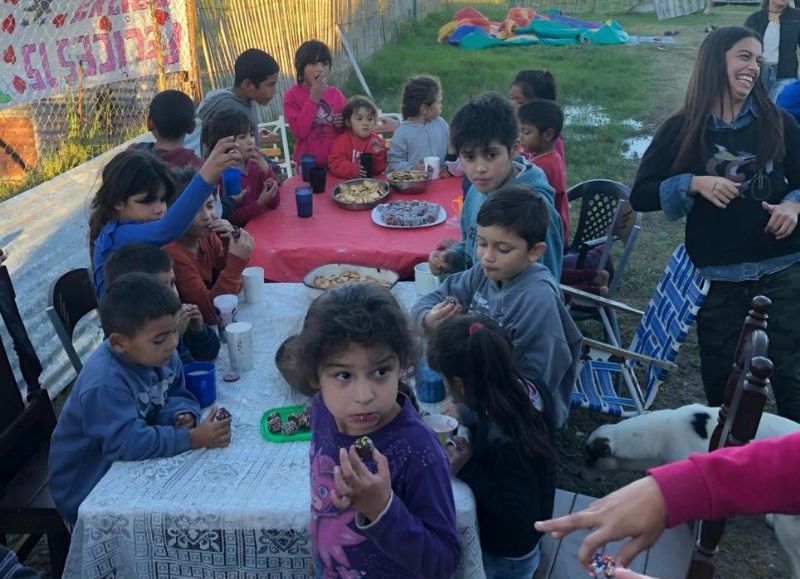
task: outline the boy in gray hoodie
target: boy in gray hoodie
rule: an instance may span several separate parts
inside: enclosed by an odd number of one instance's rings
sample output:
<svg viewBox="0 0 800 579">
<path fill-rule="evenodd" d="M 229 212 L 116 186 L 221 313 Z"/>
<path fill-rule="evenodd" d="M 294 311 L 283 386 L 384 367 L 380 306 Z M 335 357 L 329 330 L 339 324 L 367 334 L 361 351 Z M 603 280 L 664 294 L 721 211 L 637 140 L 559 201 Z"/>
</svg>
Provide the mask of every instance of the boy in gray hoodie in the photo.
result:
<svg viewBox="0 0 800 579">
<path fill-rule="evenodd" d="M 552 423 L 559 429 L 566 422 L 580 354 L 581 335 L 563 303 L 557 282 L 548 269 L 537 260 L 547 251 L 548 207 L 541 197 L 525 185 L 506 185 L 492 194 L 479 210 L 477 216 L 477 263 L 468 270 L 448 276 L 444 284 L 435 291 L 421 298 L 413 308 L 412 316 L 426 331 L 433 332 L 442 321 L 466 311 L 488 315 L 507 330 L 512 339 L 512 352 L 519 372 L 549 394 Z"/>
</svg>

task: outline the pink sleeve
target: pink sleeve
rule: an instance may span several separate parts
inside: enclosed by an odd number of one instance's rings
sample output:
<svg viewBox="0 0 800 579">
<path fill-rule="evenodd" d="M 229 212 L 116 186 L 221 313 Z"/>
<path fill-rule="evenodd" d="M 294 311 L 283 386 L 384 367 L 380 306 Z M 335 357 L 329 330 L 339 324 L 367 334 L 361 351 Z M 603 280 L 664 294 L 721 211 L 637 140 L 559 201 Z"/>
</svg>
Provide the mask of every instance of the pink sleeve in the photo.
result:
<svg viewBox="0 0 800 579">
<path fill-rule="evenodd" d="M 306 95 L 302 91 L 299 87 L 295 86 L 286 93 L 284 99 L 284 113 L 289 125 L 290 130 L 297 140 L 301 140 L 307 138 L 311 132 L 316 113 L 317 103 L 313 101 Z"/>
<path fill-rule="evenodd" d="M 800 514 L 800 494 L 796 489 L 796 481 L 800 480 L 800 432 L 786 436 L 753 442 L 745 446 L 725 448 L 709 454 L 695 455 L 686 460 L 653 469 L 648 472 L 657 482 L 664 498 L 667 509 L 667 525 L 672 527 L 690 520 L 713 519 L 723 519 L 740 514 L 760 514 L 767 513 Z"/>
</svg>

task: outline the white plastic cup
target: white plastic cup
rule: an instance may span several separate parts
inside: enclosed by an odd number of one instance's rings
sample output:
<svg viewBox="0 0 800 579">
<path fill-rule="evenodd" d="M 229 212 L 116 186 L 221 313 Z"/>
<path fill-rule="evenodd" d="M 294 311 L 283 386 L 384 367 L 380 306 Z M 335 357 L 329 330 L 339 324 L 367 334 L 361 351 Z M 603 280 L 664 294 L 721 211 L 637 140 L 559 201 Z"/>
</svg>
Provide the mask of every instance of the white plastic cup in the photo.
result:
<svg viewBox="0 0 800 579">
<path fill-rule="evenodd" d="M 436 156 L 430 156 L 423 159 L 424 167 L 425 171 L 431 174 L 431 179 L 438 179 L 440 176 L 440 158 Z"/>
<path fill-rule="evenodd" d="M 235 322 L 228 325 L 225 329 L 226 340 L 228 348 L 231 369 L 235 371 L 245 371 L 253 368 L 253 354 L 252 331 L 252 325 L 247 322 Z"/>
<path fill-rule="evenodd" d="M 220 327 L 223 329 L 228 325 L 236 321 L 236 317 L 238 305 L 238 296 L 231 294 L 221 294 L 223 295 L 216 296 L 213 301 L 219 320 Z"/>
<path fill-rule="evenodd" d="M 243 288 L 245 299 L 247 303 L 257 303 L 261 301 L 264 282 L 264 270 L 262 267 L 255 266 L 245 268 L 242 272 Z"/>
<path fill-rule="evenodd" d="M 432 414 L 422 417 L 423 422 L 431 428 L 435 432 L 440 443 L 444 446 L 449 438 L 457 431 L 459 424 L 455 418 L 445 415 Z"/>
<path fill-rule="evenodd" d="M 414 270 L 415 285 L 416 293 L 421 296 L 426 295 L 436 290 L 440 284 L 439 278 L 431 273 L 429 264 L 426 262 L 415 265 Z"/>
</svg>

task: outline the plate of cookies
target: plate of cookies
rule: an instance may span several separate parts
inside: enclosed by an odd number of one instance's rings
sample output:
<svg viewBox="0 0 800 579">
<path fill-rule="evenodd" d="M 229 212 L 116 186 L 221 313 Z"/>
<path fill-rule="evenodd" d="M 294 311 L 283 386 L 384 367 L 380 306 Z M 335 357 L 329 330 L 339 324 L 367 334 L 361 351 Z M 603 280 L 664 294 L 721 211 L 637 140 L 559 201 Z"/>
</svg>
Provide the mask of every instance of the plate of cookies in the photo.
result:
<svg viewBox="0 0 800 579">
<path fill-rule="evenodd" d="M 336 263 L 319 266 L 304 276 L 303 282 L 306 286 L 316 289 L 326 290 L 347 283 L 362 283 L 367 282 L 376 283 L 388 289 L 392 287 L 399 279 L 398 273 L 387 269 L 349 264 Z"/>
<path fill-rule="evenodd" d="M 286 442 L 307 441 L 311 439 L 311 406 L 285 406 L 266 410 L 263 414 L 260 423 L 262 437 L 269 442 L 281 443 Z"/>
</svg>

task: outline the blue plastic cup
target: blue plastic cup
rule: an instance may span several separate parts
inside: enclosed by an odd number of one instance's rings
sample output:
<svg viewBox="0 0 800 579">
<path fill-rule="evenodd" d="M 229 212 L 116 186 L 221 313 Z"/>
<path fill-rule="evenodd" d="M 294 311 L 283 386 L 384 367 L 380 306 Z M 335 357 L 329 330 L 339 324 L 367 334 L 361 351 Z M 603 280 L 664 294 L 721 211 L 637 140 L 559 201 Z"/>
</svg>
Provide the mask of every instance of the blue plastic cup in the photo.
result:
<svg viewBox="0 0 800 579">
<path fill-rule="evenodd" d="M 222 178 L 225 195 L 234 196 L 241 193 L 241 181 L 242 175 L 241 170 L 237 167 L 229 167 L 222 171 Z"/>
<path fill-rule="evenodd" d="M 419 401 L 425 403 L 434 403 L 442 401 L 446 396 L 446 391 L 442 377 L 428 366 L 427 360 L 424 357 L 419 360 L 416 376 L 416 394 Z"/>
<path fill-rule="evenodd" d="M 316 159 L 314 155 L 309 154 L 305 154 L 301 156 L 301 170 L 302 180 L 309 183 L 310 177 L 310 170 L 316 166 Z"/>
<path fill-rule="evenodd" d="M 295 194 L 297 209 L 297 215 L 301 218 L 307 218 L 313 216 L 313 193 L 311 187 L 307 186 L 303 186 L 295 188 Z"/>
<path fill-rule="evenodd" d="M 216 385 L 215 364 L 208 362 L 193 362 L 185 365 L 183 369 L 187 390 L 193 394 L 197 399 L 199 404 L 202 408 L 209 406 L 215 402 L 217 396 L 216 389 Z"/>
</svg>

